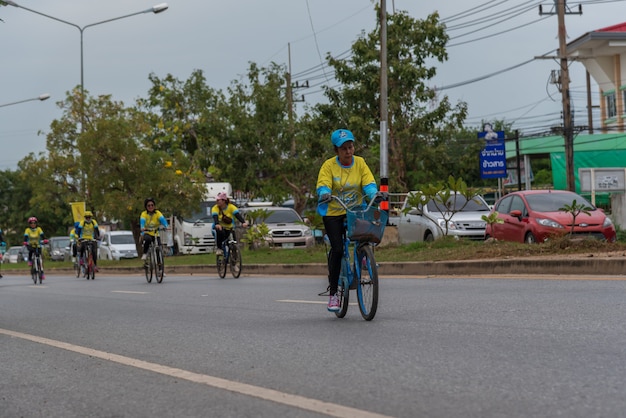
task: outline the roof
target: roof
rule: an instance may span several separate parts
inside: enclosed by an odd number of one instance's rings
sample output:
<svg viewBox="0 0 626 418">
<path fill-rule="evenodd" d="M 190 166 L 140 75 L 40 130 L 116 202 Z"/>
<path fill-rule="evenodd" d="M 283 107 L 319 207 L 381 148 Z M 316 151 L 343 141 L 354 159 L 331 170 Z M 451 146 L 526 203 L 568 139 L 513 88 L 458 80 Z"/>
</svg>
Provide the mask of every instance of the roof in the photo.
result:
<svg viewBox="0 0 626 418">
<path fill-rule="evenodd" d="M 623 42 L 613 42 L 616 41 L 622 41 L 626 40 L 626 22 L 624 22 L 586 33 L 567 44 L 567 54 L 574 56 L 578 54 L 587 56 L 591 54 L 592 56 L 617 55 L 626 53 L 626 45 L 623 45 Z"/>
</svg>

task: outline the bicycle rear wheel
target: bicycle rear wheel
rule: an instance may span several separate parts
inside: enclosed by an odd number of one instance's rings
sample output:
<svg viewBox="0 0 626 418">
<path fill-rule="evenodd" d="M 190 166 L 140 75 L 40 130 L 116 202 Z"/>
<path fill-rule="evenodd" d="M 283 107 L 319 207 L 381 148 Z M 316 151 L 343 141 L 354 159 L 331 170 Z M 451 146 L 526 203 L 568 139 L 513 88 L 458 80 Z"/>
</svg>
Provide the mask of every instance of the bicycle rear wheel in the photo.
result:
<svg viewBox="0 0 626 418">
<path fill-rule="evenodd" d="M 347 277 L 348 273 L 347 269 L 349 269 L 348 263 L 345 257 L 342 260 L 341 270 L 338 289 L 336 294 L 339 298 L 340 302 L 340 309 L 335 313 L 338 318 L 343 318 L 347 313 L 348 308 L 349 304 L 349 296 L 350 290 L 349 286 L 347 282 Z"/>
<path fill-rule="evenodd" d="M 232 275 L 235 279 L 239 278 L 241 273 L 242 267 L 242 260 L 241 253 L 237 245 L 233 244 L 230 248 L 230 270 Z"/>
<path fill-rule="evenodd" d="M 374 318 L 377 310 L 379 291 L 379 284 L 377 266 L 374 256 L 372 247 L 369 245 L 363 245 L 358 249 L 356 263 L 360 263 L 355 267 L 358 277 L 354 277 L 357 282 L 357 295 L 361 314 L 364 319 L 369 321 Z"/>
<path fill-rule="evenodd" d="M 164 258 L 163 254 L 162 249 L 159 245 L 155 249 L 155 268 L 157 283 L 162 283 L 164 275 Z"/>
<path fill-rule="evenodd" d="M 152 262 L 152 252 L 150 249 L 147 254 L 147 257 L 144 264 L 144 267 L 146 279 L 148 283 L 151 283 L 153 275 Z"/>
</svg>

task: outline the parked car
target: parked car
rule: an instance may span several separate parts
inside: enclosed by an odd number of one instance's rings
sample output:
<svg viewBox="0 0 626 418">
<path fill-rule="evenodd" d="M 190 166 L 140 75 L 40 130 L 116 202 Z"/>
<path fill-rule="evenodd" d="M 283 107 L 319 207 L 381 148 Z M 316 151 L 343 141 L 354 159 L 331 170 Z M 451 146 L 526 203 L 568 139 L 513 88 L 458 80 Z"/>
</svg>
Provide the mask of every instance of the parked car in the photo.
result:
<svg viewBox="0 0 626 418">
<path fill-rule="evenodd" d="M 398 237 L 401 244 L 416 242 L 429 242 L 442 237 L 446 234 L 446 219 L 448 220 L 447 235 L 475 240 L 484 240 L 486 223 L 481 216 L 489 214 L 490 208 L 482 196 L 477 195 L 468 201 L 462 194 L 458 193 L 450 198 L 445 204 L 431 200 L 416 207 L 410 206 L 409 200 L 416 192 L 411 192 L 406 197 L 400 213 L 398 224 Z M 410 208 L 405 214 L 404 209 Z"/>
<path fill-rule="evenodd" d="M 27 250 L 22 246 L 12 246 L 7 250 L 2 259 L 2 263 L 7 264 L 9 263 L 14 264 L 23 262 L 27 260 L 28 254 Z"/>
<path fill-rule="evenodd" d="M 136 245 L 132 231 L 128 230 L 123 230 L 119 231 L 111 231 L 104 233 L 104 234 L 99 246 L 99 251 L 98 258 L 106 260 L 115 260 L 137 258 L 138 254 Z"/>
<path fill-rule="evenodd" d="M 308 248 L 315 245 L 315 239 L 310 226 L 306 224 L 302 217 L 292 208 L 273 206 L 268 206 L 264 207 L 258 207 L 244 208 L 240 209 L 245 218 L 251 211 L 264 210 L 269 214 L 265 219 L 258 218 L 253 220 L 254 225 L 263 222 L 268 226 L 270 233 L 271 245 L 283 248 Z"/>
<path fill-rule="evenodd" d="M 601 209 L 595 207 L 583 197 L 573 192 L 561 190 L 528 190 L 512 192 L 497 201 L 493 210 L 503 222 L 486 226 L 485 237 L 503 240 L 530 243 L 543 242 L 555 235 L 562 235 L 571 232 L 573 214 L 558 210 L 566 205 L 571 206 L 575 200 L 577 205 L 582 204 L 589 208 L 589 215 L 582 212 L 577 215 L 573 235 L 579 237 L 591 237 L 612 242 L 616 241 L 616 231 L 612 221 Z"/>
<path fill-rule="evenodd" d="M 48 252 L 52 261 L 60 261 L 69 260 L 71 256 L 70 251 L 70 238 L 63 236 L 56 236 L 50 238 L 47 245 L 48 247 Z"/>
</svg>

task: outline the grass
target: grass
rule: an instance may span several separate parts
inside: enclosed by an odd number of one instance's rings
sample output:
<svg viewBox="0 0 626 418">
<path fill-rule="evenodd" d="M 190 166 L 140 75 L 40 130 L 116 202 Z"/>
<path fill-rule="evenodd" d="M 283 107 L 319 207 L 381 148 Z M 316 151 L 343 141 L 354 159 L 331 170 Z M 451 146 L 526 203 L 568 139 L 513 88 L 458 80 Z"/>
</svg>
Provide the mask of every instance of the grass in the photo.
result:
<svg viewBox="0 0 626 418">
<path fill-rule="evenodd" d="M 534 257 L 611 252 L 626 252 L 626 242 L 621 240 L 615 243 L 608 243 L 592 239 L 584 240 L 571 240 L 565 237 L 541 244 L 531 245 L 500 241 L 471 241 L 446 238 L 429 243 L 415 243 L 407 245 L 390 246 L 383 248 L 377 247 L 375 251 L 376 260 L 380 262 L 435 261 Z M 243 249 L 243 264 L 295 264 L 324 263 L 326 258 L 324 244 L 310 249 L 291 249 L 287 250 L 267 248 L 253 250 Z M 215 257 L 212 253 L 204 255 L 183 255 L 166 258 L 166 265 L 174 266 L 191 265 L 215 265 Z M 138 267 L 142 262 L 138 259 L 116 261 L 99 260 L 98 265 L 105 268 L 109 266 L 124 267 Z M 72 262 L 55 262 L 47 260 L 44 268 L 72 268 Z M 14 269 L 27 270 L 26 262 L 17 264 L 3 264 L 2 269 Z"/>
</svg>

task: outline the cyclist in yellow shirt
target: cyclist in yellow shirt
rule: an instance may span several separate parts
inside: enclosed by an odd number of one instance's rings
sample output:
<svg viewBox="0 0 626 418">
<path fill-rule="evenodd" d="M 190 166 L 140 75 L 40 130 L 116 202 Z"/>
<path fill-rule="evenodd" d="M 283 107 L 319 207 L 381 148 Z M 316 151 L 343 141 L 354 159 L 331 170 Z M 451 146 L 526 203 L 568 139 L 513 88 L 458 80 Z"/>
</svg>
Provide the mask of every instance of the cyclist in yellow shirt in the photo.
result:
<svg viewBox="0 0 626 418">
<path fill-rule="evenodd" d="M 157 232 L 160 225 L 168 229 L 168 224 L 167 220 L 161 212 L 156 209 L 156 204 L 153 198 L 150 197 L 145 199 L 144 204 L 145 209 L 140 216 L 140 226 L 143 243 L 143 253 L 141 259 L 146 262 L 147 257 L 147 253 L 151 243 L 157 238 L 158 245 L 161 245 L 160 237 Z"/>
<path fill-rule="evenodd" d="M 24 246 L 26 246 L 28 250 L 28 265 L 32 267 L 33 261 L 33 255 L 36 251 L 41 252 L 42 244 L 47 244 L 48 240 L 44 238 L 44 233 L 41 227 L 38 226 L 38 219 L 35 217 L 29 217 L 28 222 L 29 226 L 25 229 L 24 236 Z M 42 274 L 41 279 L 44 280 L 45 276 L 43 273 L 43 257 L 42 260 Z"/>
<path fill-rule="evenodd" d="M 99 227 L 97 222 L 93 219 L 92 220 L 93 215 L 91 211 L 85 211 L 83 220 L 78 225 L 75 230 L 76 235 L 78 236 L 78 240 L 97 240 L 99 237 Z M 97 261 L 97 243 L 92 246 L 92 256 L 93 258 L 95 271 L 98 272 Z M 79 252 L 80 264 L 82 265 L 84 262 L 85 245 L 81 244 L 79 248 Z"/>
<path fill-rule="evenodd" d="M 219 192 L 217 195 L 216 204 L 212 207 L 211 212 L 214 221 L 213 228 L 215 232 L 216 244 L 216 255 L 223 255 L 222 244 L 228 237 L 235 225 L 234 218 L 236 218 L 241 222 L 243 227 L 247 228 L 248 224 L 243 217 L 236 206 L 230 202 L 229 198 L 225 192 Z"/>
</svg>

